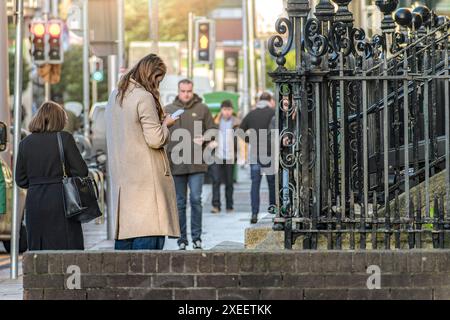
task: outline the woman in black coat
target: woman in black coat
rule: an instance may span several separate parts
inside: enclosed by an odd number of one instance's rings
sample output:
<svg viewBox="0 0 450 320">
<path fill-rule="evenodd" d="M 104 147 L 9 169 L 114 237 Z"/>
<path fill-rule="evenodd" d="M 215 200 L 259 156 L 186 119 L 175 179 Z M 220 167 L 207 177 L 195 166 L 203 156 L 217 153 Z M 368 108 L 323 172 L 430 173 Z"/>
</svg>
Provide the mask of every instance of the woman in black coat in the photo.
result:
<svg viewBox="0 0 450 320">
<path fill-rule="evenodd" d="M 33 133 L 27 137 L 20 143 L 15 176 L 15 180 L 19 187 L 28 189 L 25 210 L 25 216 L 28 238 L 29 251 L 44 250 L 84 250 L 84 243 L 81 223 L 66 218 L 63 204 L 62 185 L 63 171 L 59 153 L 57 138 L 57 132 L 61 132 L 62 139 L 65 156 L 65 166 L 68 175 L 84 177 L 88 176 L 88 169 L 77 147 L 72 135 L 62 131 L 67 121 L 67 115 L 63 108 L 54 102 L 46 102 L 39 109 L 29 126 L 29 131 Z"/>
</svg>

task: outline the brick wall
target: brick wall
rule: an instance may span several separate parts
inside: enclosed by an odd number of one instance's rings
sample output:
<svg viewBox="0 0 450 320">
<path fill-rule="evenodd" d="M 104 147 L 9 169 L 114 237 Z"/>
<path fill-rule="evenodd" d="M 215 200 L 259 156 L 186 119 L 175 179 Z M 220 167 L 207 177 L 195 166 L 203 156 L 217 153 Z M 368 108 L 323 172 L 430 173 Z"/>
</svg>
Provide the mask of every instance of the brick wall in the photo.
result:
<svg viewBox="0 0 450 320">
<path fill-rule="evenodd" d="M 24 257 L 24 299 L 210 299 L 377 299 L 450 299 L 450 251 L 415 251 L 325 252 L 291 251 L 273 252 L 240 251 L 232 252 L 189 251 L 185 252 L 53 252 L 26 253 Z M 366 268 L 371 265 L 379 266 L 381 270 L 381 289 L 369 290 L 366 283 L 369 275 Z M 81 273 L 81 289 L 71 290 L 67 288 L 67 281 L 72 274 L 67 274 L 67 268 L 72 265 L 79 266 Z"/>
</svg>

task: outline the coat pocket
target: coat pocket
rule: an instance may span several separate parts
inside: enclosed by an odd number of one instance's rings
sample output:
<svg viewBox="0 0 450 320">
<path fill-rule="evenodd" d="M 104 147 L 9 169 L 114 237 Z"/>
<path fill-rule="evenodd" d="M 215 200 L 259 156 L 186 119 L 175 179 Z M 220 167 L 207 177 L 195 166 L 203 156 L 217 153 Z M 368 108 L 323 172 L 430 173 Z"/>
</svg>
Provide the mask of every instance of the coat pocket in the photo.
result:
<svg viewBox="0 0 450 320">
<path fill-rule="evenodd" d="M 167 155 L 164 148 L 158 150 L 161 155 L 164 166 L 164 173 L 166 176 L 170 176 L 170 166 L 169 161 L 167 157 Z"/>
</svg>

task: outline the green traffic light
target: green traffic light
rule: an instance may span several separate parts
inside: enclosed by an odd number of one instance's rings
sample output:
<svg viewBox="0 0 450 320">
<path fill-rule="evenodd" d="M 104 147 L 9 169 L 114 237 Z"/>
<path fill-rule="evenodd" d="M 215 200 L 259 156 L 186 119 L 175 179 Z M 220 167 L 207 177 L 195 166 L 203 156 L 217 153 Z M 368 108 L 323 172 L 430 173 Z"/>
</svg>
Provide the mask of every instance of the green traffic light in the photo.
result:
<svg viewBox="0 0 450 320">
<path fill-rule="evenodd" d="M 95 71 L 97 72 L 94 72 L 92 76 L 93 80 L 99 82 L 103 81 L 104 78 L 103 73 L 104 72 L 99 71 Z"/>
</svg>

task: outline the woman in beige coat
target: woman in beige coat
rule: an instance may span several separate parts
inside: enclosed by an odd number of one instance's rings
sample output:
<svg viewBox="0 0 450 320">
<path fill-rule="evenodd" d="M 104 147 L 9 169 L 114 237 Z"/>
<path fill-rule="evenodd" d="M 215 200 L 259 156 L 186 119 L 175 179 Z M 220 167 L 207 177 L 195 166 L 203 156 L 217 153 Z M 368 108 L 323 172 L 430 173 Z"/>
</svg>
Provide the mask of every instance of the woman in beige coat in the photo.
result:
<svg viewBox="0 0 450 320">
<path fill-rule="evenodd" d="M 107 132 L 107 144 L 109 164 L 109 171 L 112 181 L 113 202 L 112 204 L 116 219 L 116 239 L 115 246 L 116 250 L 163 249 L 165 236 L 177 238 L 180 234 L 176 202 L 175 188 L 164 146 L 169 142 L 169 127 L 173 125 L 176 120 L 164 115 L 159 99 L 159 85 L 166 73 L 166 67 L 161 59 L 153 53 L 142 59 L 137 65 L 121 78 L 116 91 L 111 94 L 106 112 Z"/>
</svg>

